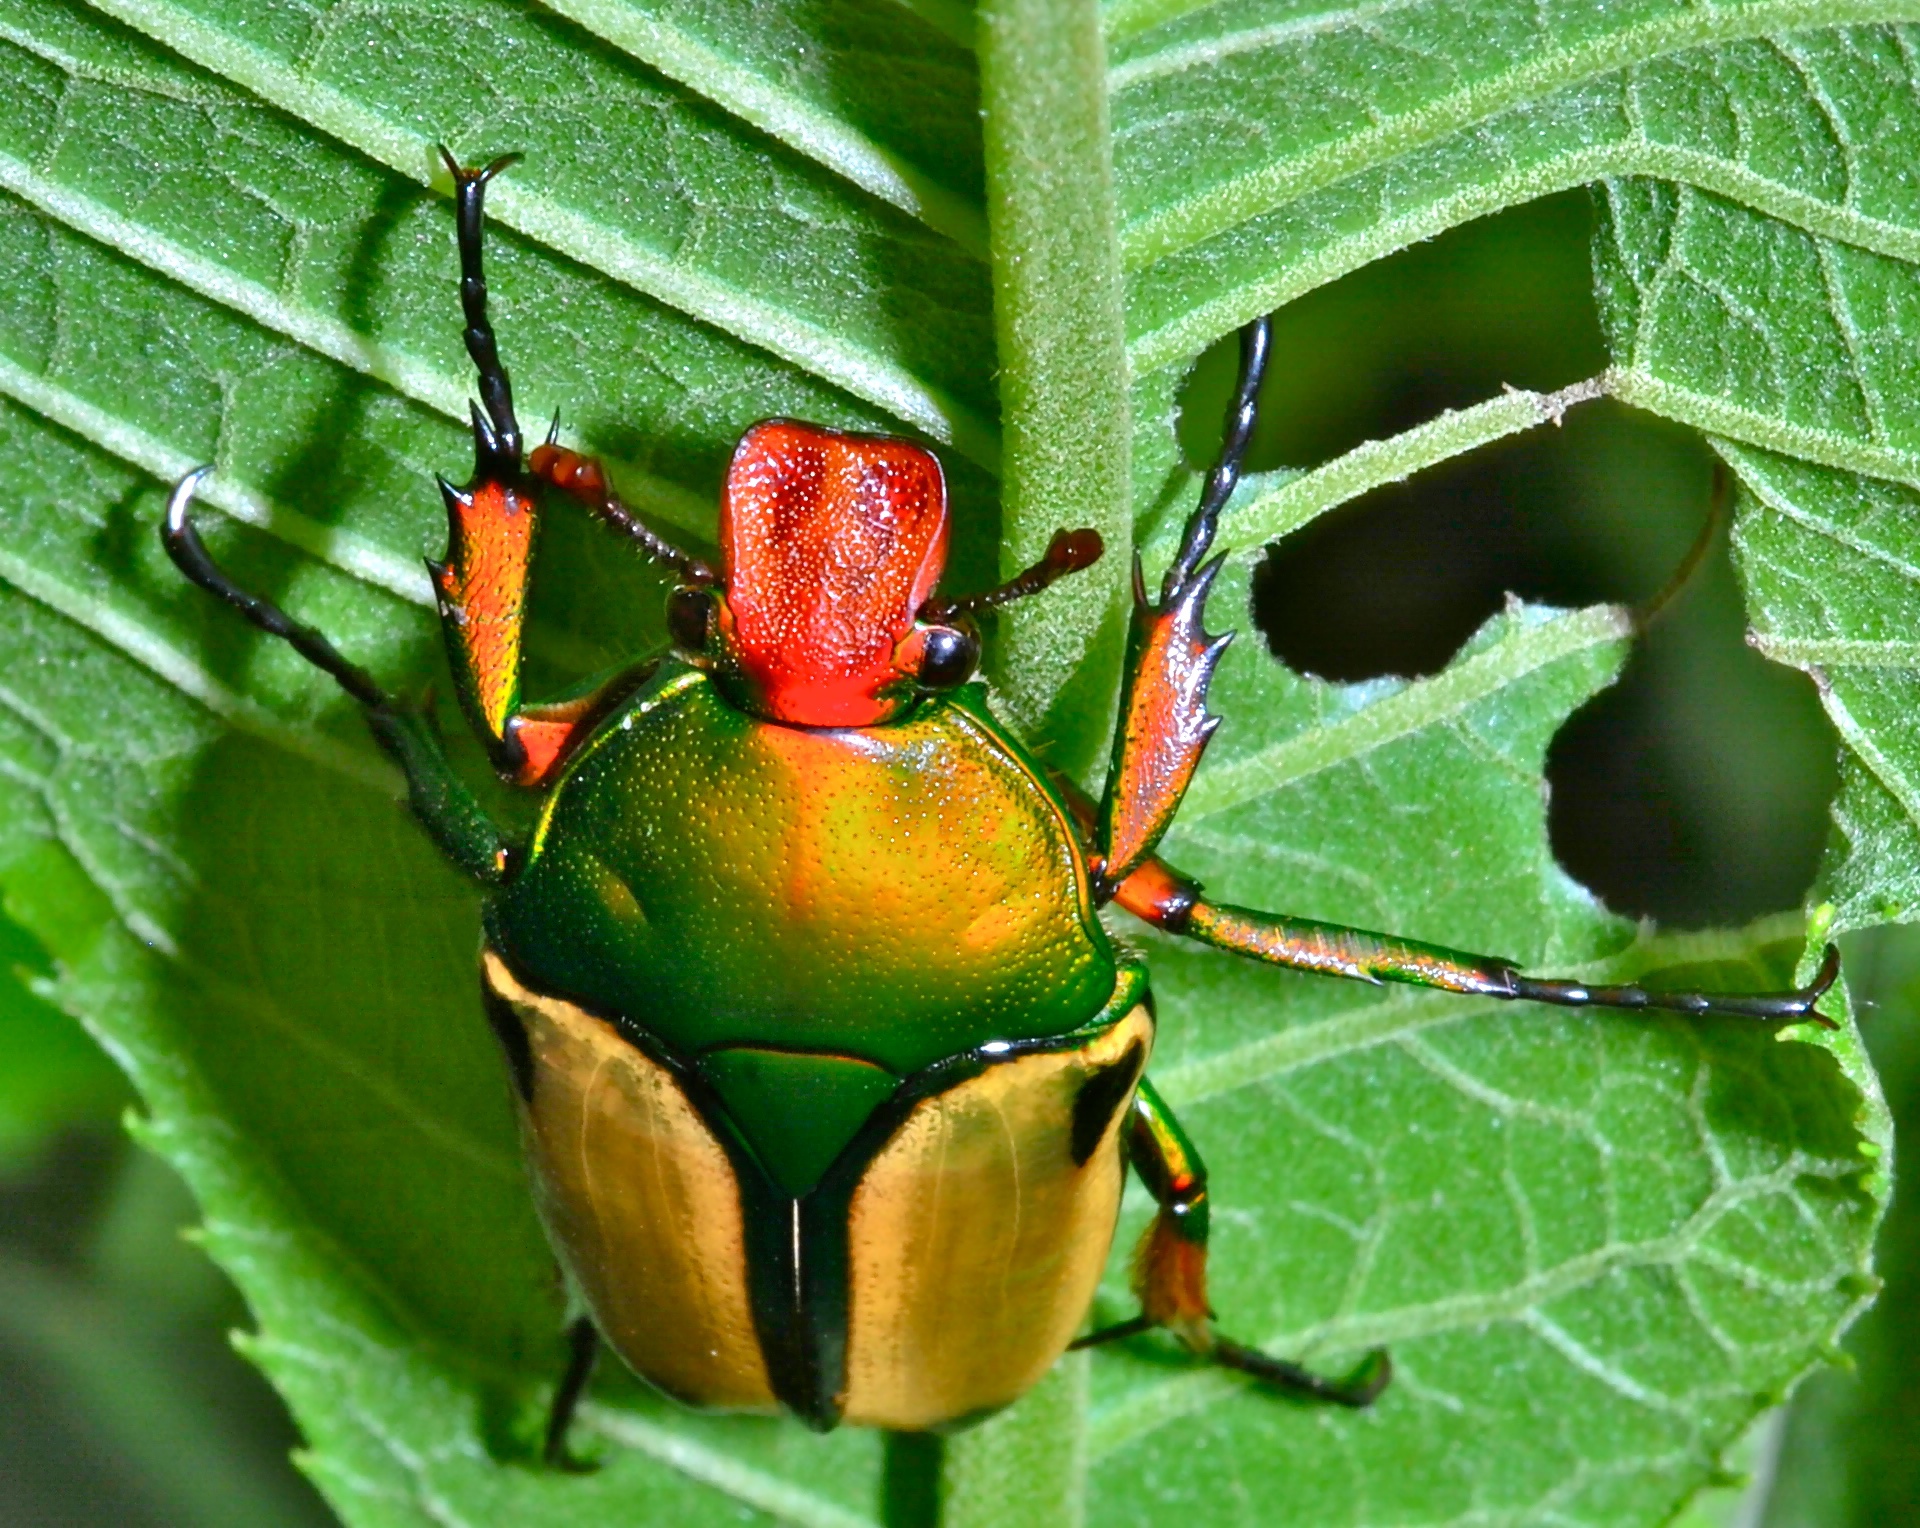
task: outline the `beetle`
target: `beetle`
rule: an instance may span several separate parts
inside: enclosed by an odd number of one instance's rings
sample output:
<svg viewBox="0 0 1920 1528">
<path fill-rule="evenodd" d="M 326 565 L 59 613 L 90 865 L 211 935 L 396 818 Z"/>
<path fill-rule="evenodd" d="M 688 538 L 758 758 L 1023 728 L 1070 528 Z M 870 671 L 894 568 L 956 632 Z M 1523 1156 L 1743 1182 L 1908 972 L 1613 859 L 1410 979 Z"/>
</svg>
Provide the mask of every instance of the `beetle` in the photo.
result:
<svg viewBox="0 0 1920 1528">
<path fill-rule="evenodd" d="M 1223 442 L 1155 599 L 1135 558 L 1126 666 L 1110 766 L 1098 803 L 1048 771 L 994 713 L 979 681 L 979 615 L 1089 566 L 1103 551 L 1095 532 L 1060 532 L 1038 564 L 986 594 L 940 594 L 949 518 L 939 460 L 918 444 L 773 418 L 745 432 L 724 478 L 715 565 L 670 544 L 618 499 L 599 463 L 548 439 L 527 452 L 489 318 L 482 260 L 484 191 L 516 155 L 470 170 L 441 150 L 454 184 L 465 344 L 478 375 L 472 479 L 441 487 L 450 527 L 447 560 L 429 564 L 459 701 L 502 778 L 540 796 L 531 833 L 512 842 L 481 808 L 426 723 L 311 629 L 232 581 L 207 554 L 189 514 L 201 468 L 173 490 L 162 537 L 180 571 L 329 675 L 352 697 L 407 780 L 411 809 L 440 850 L 484 890 L 483 1002 L 506 1058 L 540 1213 L 585 1310 L 548 1420 L 547 1456 L 563 1462 L 567 1424 L 602 1339 L 654 1386 L 693 1405 L 908 1430 L 950 1429 L 1012 1403 L 1068 1349 L 1163 1327 L 1196 1356 L 1335 1404 L 1370 1405 L 1391 1372 L 1384 1353 L 1333 1380 L 1224 1337 L 1208 1304 L 1208 1178 L 1199 1154 L 1146 1075 L 1155 1029 L 1148 971 L 1098 919 L 1108 902 L 1169 933 L 1283 967 L 1500 999 L 1828 1023 L 1815 1006 L 1839 974 L 1833 948 L 1808 988 L 1773 994 L 1684 993 L 1536 978 L 1501 960 L 1219 903 L 1155 853 L 1218 721 L 1206 713 L 1207 686 L 1227 640 L 1204 630 L 1216 521 L 1240 474 L 1271 342 L 1266 319 L 1246 327 Z M 542 514 L 570 499 L 678 575 L 666 612 L 672 647 L 569 699 L 531 704 L 520 693 L 522 622 Z M 1107 1257 L 1129 1164 L 1158 1204 L 1135 1259 L 1136 1318 L 1078 1338 Z"/>
</svg>

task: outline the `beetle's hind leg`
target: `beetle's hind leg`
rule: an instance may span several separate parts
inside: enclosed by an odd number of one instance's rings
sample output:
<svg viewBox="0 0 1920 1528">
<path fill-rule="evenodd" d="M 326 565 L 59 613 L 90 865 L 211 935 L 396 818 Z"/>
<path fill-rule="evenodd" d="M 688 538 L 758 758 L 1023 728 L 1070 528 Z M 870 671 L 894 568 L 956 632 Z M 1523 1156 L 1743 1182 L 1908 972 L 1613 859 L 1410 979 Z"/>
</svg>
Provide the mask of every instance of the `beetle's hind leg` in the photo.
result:
<svg viewBox="0 0 1920 1528">
<path fill-rule="evenodd" d="M 1560 1007 L 1674 1012 L 1697 1017 L 1718 1016 L 1782 1022 L 1810 1021 L 1830 1029 L 1836 1026 L 1817 1006 L 1840 976 L 1840 952 L 1830 944 L 1812 981 L 1805 988 L 1755 993 L 1666 990 L 1631 984 L 1597 984 L 1525 975 L 1510 961 L 1347 927 L 1241 908 L 1207 900 L 1200 886 L 1155 857 L 1148 857 L 1116 890 L 1117 905 L 1159 928 L 1232 953 L 1288 968 L 1373 982 L 1396 982 L 1484 998 L 1530 1001 Z"/>
<path fill-rule="evenodd" d="M 567 1366 L 557 1387 L 550 1408 L 544 1435 L 543 1456 L 545 1463 L 553 1468 L 576 1471 L 588 1468 L 569 1453 L 567 1443 L 572 1420 L 593 1373 L 600 1344 L 598 1332 L 590 1316 L 581 1315 L 569 1326 L 567 1337 L 569 1355 Z"/>
<path fill-rule="evenodd" d="M 171 494 L 161 532 L 163 543 L 173 562 L 189 580 L 230 605 L 260 630 L 285 641 L 361 705 L 376 739 L 407 777 L 411 810 L 453 864 L 483 884 L 503 879 L 508 865 L 508 848 L 503 837 L 447 761 L 438 739 L 424 720 L 389 697 L 366 672 L 348 661 L 322 633 L 291 618 L 275 604 L 232 581 L 208 553 L 189 514 L 195 491 L 209 469 L 200 468 L 181 479 Z"/>
<path fill-rule="evenodd" d="M 1300 1366 L 1223 1337 L 1215 1331 L 1207 1291 L 1206 1269 L 1209 1228 L 1206 1169 L 1196 1149 L 1149 1081 L 1141 1079 L 1128 1121 L 1127 1146 L 1130 1160 L 1160 1207 L 1135 1253 L 1134 1287 L 1143 1307 L 1139 1316 L 1080 1339 L 1074 1346 L 1084 1348 L 1163 1326 L 1193 1353 L 1254 1376 L 1267 1384 L 1326 1402 L 1356 1408 L 1368 1407 L 1391 1380 L 1391 1364 L 1384 1350 L 1373 1351 L 1355 1374 L 1343 1380 L 1327 1379 Z"/>
</svg>

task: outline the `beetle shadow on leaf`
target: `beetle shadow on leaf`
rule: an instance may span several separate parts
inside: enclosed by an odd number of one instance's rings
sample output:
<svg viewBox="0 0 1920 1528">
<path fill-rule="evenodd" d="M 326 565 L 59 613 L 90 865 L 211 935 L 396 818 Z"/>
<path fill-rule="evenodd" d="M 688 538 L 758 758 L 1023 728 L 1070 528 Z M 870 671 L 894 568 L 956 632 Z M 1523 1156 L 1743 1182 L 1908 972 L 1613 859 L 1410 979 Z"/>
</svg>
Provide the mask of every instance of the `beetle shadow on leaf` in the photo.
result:
<svg viewBox="0 0 1920 1528">
<path fill-rule="evenodd" d="M 341 504 L 353 498 L 353 446 L 365 434 L 372 408 L 390 392 L 386 385 L 359 370 L 343 371 L 344 384 L 319 408 L 306 430 L 306 445 L 277 467 L 263 484 L 270 499 L 297 509 L 321 524 L 334 524 Z M 361 229 L 346 268 L 338 299 L 338 317 L 355 335 L 372 336 L 379 330 L 374 301 L 385 247 L 407 216 L 431 193 L 412 182 L 396 176 L 384 178 L 378 198 Z M 423 483 L 422 504 L 432 505 L 432 494 Z"/>
<path fill-rule="evenodd" d="M 564 1361 L 562 1300 L 520 1163 L 507 1078 L 481 1009 L 475 955 L 479 929 L 475 893 L 443 863 L 398 803 L 371 787 L 257 739 L 231 732 L 199 756 L 194 776 L 172 803 L 184 900 L 174 920 L 174 978 L 160 987 L 165 1029 L 207 1087 L 237 1156 L 258 1175 L 255 1232 L 281 1241 L 292 1254 L 238 1268 L 275 1340 L 326 1350 L 350 1330 L 365 1384 L 388 1390 L 453 1378 L 479 1408 L 478 1431 L 517 1458 L 518 1396 L 548 1387 Z"/>
</svg>

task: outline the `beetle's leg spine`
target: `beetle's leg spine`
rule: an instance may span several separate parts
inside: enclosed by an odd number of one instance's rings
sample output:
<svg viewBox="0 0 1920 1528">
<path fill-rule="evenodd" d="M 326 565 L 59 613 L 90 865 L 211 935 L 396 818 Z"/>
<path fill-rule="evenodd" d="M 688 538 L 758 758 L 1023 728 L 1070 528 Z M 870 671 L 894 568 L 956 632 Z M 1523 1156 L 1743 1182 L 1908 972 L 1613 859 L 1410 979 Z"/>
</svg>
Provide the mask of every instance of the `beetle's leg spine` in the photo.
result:
<svg viewBox="0 0 1920 1528">
<path fill-rule="evenodd" d="M 1208 560 L 1220 514 L 1237 483 L 1256 419 L 1258 395 L 1271 347 L 1271 322 L 1262 316 L 1241 330 L 1239 373 L 1222 444 L 1184 531 L 1181 547 L 1162 582 L 1159 603 L 1149 603 L 1138 554 L 1133 567 L 1134 602 L 1124 671 L 1125 679 L 1111 761 L 1096 830 L 1093 868 L 1096 897 L 1103 902 L 1149 853 L 1170 824 L 1217 722 L 1206 714 L 1207 690 L 1230 635 L 1211 639 L 1203 628 L 1207 594 L 1224 561 Z"/>
<path fill-rule="evenodd" d="M 449 765 L 437 738 L 423 721 L 389 697 L 366 671 L 351 663 L 317 630 L 294 620 L 271 601 L 230 580 L 207 551 L 191 519 L 190 508 L 198 484 L 211 469 L 203 467 L 186 474 L 171 492 L 161 530 L 163 545 L 174 564 L 192 582 L 234 608 L 255 627 L 286 642 L 363 707 L 375 739 L 401 769 L 408 783 L 410 808 L 437 845 L 456 866 L 482 884 L 496 884 L 507 876 L 512 858 L 505 839 Z"/>
<path fill-rule="evenodd" d="M 1335 1381 L 1216 1334 L 1208 1301 L 1206 1273 L 1209 1231 L 1207 1171 L 1196 1148 L 1149 1081 L 1141 1079 L 1128 1123 L 1127 1144 L 1130 1162 L 1160 1207 L 1135 1252 L 1134 1288 L 1142 1304 L 1141 1316 L 1082 1341 L 1102 1341 L 1154 1326 L 1165 1327 L 1191 1351 L 1273 1385 L 1331 1403 L 1360 1409 L 1370 1405 L 1391 1380 L 1391 1365 L 1384 1350 L 1372 1353 L 1351 1380 Z"/>
</svg>

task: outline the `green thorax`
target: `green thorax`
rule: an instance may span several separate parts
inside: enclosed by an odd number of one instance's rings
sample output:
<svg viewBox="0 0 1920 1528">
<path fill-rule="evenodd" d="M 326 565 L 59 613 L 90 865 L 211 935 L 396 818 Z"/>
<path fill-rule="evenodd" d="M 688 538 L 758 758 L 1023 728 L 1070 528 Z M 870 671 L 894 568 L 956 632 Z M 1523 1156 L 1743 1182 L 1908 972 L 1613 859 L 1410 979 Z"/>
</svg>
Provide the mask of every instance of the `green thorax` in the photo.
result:
<svg viewBox="0 0 1920 1528">
<path fill-rule="evenodd" d="M 722 1057 L 719 1048 L 839 1054 L 877 1064 L 894 1078 L 989 1042 L 1063 1035 L 1097 1015 L 1115 991 L 1116 959 L 1093 913 L 1085 864 L 1065 810 L 1040 769 L 991 716 L 976 685 L 882 727 L 822 731 L 755 720 L 728 705 L 699 671 L 673 665 L 606 720 L 569 766 L 542 811 L 523 869 L 489 908 L 489 938 L 528 984 L 639 1026 L 743 1088 L 774 1086 L 774 1064 Z"/>
</svg>

